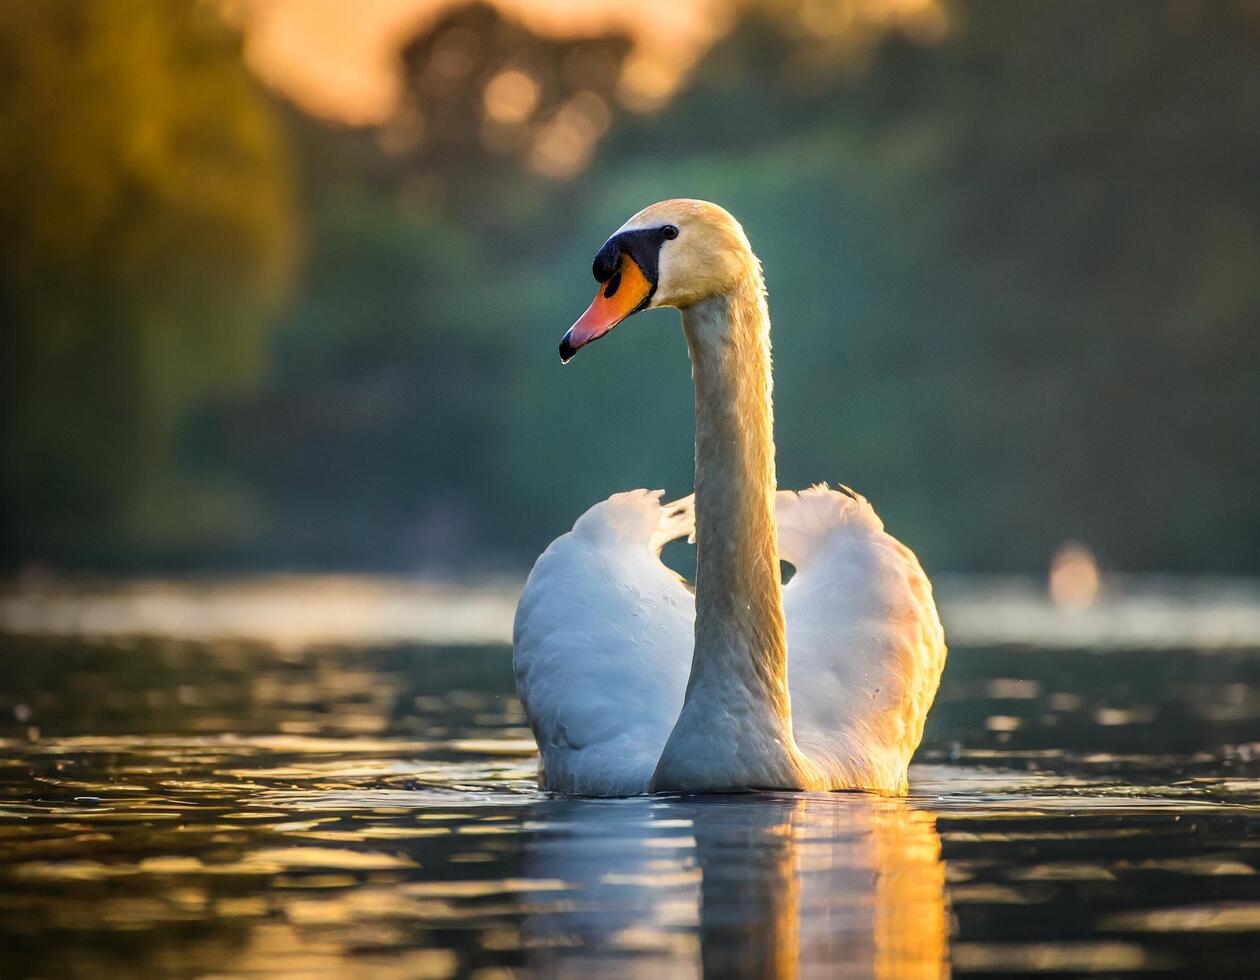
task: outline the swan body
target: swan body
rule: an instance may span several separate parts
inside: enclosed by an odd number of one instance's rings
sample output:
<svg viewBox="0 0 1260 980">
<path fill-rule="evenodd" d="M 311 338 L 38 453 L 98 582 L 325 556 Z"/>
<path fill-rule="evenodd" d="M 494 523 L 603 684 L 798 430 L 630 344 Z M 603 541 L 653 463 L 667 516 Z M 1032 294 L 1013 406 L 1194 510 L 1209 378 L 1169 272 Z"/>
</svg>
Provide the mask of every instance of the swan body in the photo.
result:
<svg viewBox="0 0 1260 980">
<path fill-rule="evenodd" d="M 593 271 L 602 285 L 596 300 L 560 344 L 564 360 L 639 308 L 668 305 L 680 307 L 696 386 L 696 486 L 694 497 L 662 506 L 660 493 L 641 490 L 616 495 L 590 509 L 537 560 L 518 605 L 513 643 L 517 688 L 540 749 L 540 785 L 570 795 L 621 796 L 657 791 L 727 791 L 752 789 L 867 790 L 897 795 L 907 790 L 907 770 L 939 681 L 947 650 L 929 582 L 913 553 L 887 533 L 868 501 L 851 491 L 817 486 L 799 493 L 777 491 L 774 474 L 769 322 L 759 265 L 738 223 L 720 208 L 703 202 L 670 200 L 639 212 L 599 251 Z M 697 543 L 696 595 L 658 558 L 664 543 L 687 535 Z M 781 585 L 779 557 L 797 567 L 790 584 Z"/>
</svg>

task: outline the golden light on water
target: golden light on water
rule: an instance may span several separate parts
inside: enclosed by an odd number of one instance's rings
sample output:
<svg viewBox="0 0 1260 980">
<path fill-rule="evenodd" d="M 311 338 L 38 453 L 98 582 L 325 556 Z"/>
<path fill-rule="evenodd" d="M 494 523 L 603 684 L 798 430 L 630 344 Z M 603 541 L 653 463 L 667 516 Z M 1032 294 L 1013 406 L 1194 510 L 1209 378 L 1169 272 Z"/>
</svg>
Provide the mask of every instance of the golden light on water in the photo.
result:
<svg viewBox="0 0 1260 980">
<path fill-rule="evenodd" d="M 872 831 L 877 879 L 875 907 L 875 942 L 877 954 L 874 975 L 881 978 L 919 978 L 940 977 L 948 974 L 949 938 L 949 918 L 946 901 L 945 865 L 941 859 L 941 843 L 935 815 L 911 808 L 900 801 L 887 801 L 872 809 Z"/>
<path fill-rule="evenodd" d="M 1169 678 L 1135 689 L 1132 670 L 1098 671 L 1089 652 L 1021 650 L 1018 660 L 944 686 L 941 701 L 972 716 L 957 760 L 917 763 L 913 799 L 825 793 L 581 801 L 545 797 L 535 788 L 536 755 L 502 645 L 461 651 L 378 644 L 424 626 L 421 584 L 326 581 L 224 586 L 203 582 L 145 588 L 80 610 L 84 627 L 121 629 L 129 616 L 200 632 L 207 644 L 164 633 L 147 641 L 13 646 L 20 724 L 41 723 L 46 733 L 5 736 L 9 930 L 32 947 L 54 931 L 71 967 L 46 975 L 93 975 L 127 955 L 149 974 L 272 975 L 395 977 L 459 975 L 470 961 L 541 976 L 604 976 L 612 962 L 637 975 L 940 977 L 950 973 L 1175 971 L 1167 933 L 1182 933 L 1188 949 L 1219 948 L 1236 963 L 1260 917 L 1246 890 L 1256 874 L 1244 840 L 1228 833 L 1256 796 L 1245 743 L 1206 757 L 1232 760 L 1218 776 L 1184 780 L 1187 756 L 1177 755 L 1147 783 L 1116 779 L 1117 766 L 1154 766 L 1187 725 L 1160 724 L 1166 704 L 1209 733 L 1253 731 L 1260 706 L 1239 658 L 1164 656 Z M 986 714 L 988 733 L 1040 725 L 1049 710 L 1057 728 L 1091 736 L 1088 762 L 1070 750 L 1004 745 L 978 726 Z M 298 650 L 247 641 L 249 632 L 304 621 L 309 648 Z M 1136 757 L 1107 734 L 1137 735 L 1158 740 Z M 371 630 L 376 647 L 342 646 L 359 630 Z M 1079 624 L 1115 600 L 1116 587 L 1087 614 L 1062 617 Z M 458 595 L 431 594 L 434 608 L 456 609 Z M 468 625 L 481 627 L 490 609 L 468 606 Z"/>
</svg>

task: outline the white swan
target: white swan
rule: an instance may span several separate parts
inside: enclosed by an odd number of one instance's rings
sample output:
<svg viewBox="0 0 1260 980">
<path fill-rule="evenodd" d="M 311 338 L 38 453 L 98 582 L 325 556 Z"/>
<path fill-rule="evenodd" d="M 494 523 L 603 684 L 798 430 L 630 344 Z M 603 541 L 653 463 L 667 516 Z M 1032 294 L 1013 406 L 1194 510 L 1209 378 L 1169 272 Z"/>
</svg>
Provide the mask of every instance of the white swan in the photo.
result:
<svg viewBox="0 0 1260 980">
<path fill-rule="evenodd" d="M 590 509 L 538 559 L 520 600 L 513 634 L 517 688 L 541 752 L 540 785 L 570 795 L 619 796 L 661 791 L 722 791 L 761 789 L 907 791 L 907 768 L 937 688 L 947 650 L 928 581 L 913 553 L 888 534 L 866 499 L 843 488 L 776 493 L 772 423 L 769 321 L 760 267 L 739 224 L 725 210 L 704 201 L 674 200 L 652 205 L 630 219 L 598 252 L 593 270 L 601 291 L 559 345 L 564 360 L 641 308 L 679 307 L 696 389 L 695 497 L 662 506 L 660 491 L 620 493 Z M 697 546 L 696 596 L 658 558 L 665 542 L 693 533 Z M 797 567 L 789 585 L 781 586 L 779 556 Z"/>
</svg>

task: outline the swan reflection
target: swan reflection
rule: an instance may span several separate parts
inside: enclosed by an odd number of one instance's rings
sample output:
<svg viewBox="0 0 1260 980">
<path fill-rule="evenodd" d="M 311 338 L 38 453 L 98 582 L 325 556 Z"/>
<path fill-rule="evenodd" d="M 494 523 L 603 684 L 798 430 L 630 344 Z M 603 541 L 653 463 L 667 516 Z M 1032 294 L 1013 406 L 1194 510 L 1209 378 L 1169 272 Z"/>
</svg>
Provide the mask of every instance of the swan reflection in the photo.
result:
<svg viewBox="0 0 1260 980">
<path fill-rule="evenodd" d="M 530 838 L 524 864 L 530 877 L 564 879 L 572 889 L 567 902 L 534 907 L 523 929 L 531 967 L 542 975 L 577 976 L 630 974 L 781 977 L 836 976 L 936 977 L 946 973 L 948 932 L 943 869 L 934 816 L 900 800 L 852 794 L 763 794 L 669 800 L 557 801 L 537 813 L 545 821 Z"/>
</svg>

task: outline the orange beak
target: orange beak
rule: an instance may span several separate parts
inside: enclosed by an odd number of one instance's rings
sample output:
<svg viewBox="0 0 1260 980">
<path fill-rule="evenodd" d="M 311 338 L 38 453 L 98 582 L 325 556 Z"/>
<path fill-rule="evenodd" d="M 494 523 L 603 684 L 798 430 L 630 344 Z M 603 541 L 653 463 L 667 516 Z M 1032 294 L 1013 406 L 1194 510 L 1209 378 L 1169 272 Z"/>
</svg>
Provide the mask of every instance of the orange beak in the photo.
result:
<svg viewBox="0 0 1260 980">
<path fill-rule="evenodd" d="M 604 335 L 625 318 L 641 309 L 651 295 L 653 287 L 635 261 L 623 252 L 618 270 L 601 287 L 594 300 L 585 312 L 566 333 L 559 346 L 561 361 L 567 363 L 580 348 Z"/>
</svg>

